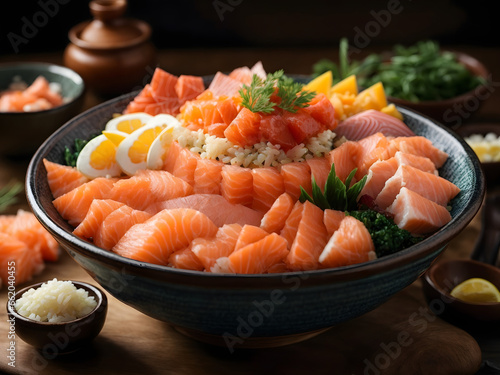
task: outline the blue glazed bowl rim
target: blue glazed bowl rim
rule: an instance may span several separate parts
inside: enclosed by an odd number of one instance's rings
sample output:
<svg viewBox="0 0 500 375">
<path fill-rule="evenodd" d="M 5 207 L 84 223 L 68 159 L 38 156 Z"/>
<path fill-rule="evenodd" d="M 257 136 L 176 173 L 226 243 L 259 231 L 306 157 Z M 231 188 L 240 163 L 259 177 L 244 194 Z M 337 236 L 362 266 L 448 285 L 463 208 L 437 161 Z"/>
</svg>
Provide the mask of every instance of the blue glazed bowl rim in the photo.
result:
<svg viewBox="0 0 500 375">
<path fill-rule="evenodd" d="M 180 269 L 148 263 L 126 258 L 112 252 L 100 248 L 79 238 L 58 225 L 47 213 L 42 206 L 36 186 L 37 169 L 42 167 L 43 159 L 62 136 L 71 130 L 71 124 L 78 120 L 115 103 L 133 98 L 140 91 L 135 91 L 115 98 L 87 110 L 66 123 L 48 138 L 35 153 L 28 166 L 26 177 L 26 196 L 34 214 L 44 227 L 60 241 L 82 256 L 103 263 L 115 269 L 127 269 L 130 273 L 141 274 L 148 278 L 160 280 L 172 279 L 176 282 L 204 287 L 215 286 L 233 288 L 237 286 L 253 286 L 262 283 L 267 286 L 274 284 L 282 286 L 283 276 L 309 278 L 308 283 L 321 284 L 328 280 L 343 281 L 360 279 L 395 269 L 443 249 L 474 217 L 481 207 L 485 191 L 485 180 L 477 156 L 467 143 L 455 132 L 427 116 L 402 106 L 396 106 L 404 116 L 419 117 L 450 134 L 463 148 L 473 165 L 475 181 L 469 204 L 462 215 L 455 218 L 428 238 L 399 252 L 364 263 L 336 268 L 271 274 L 220 274 Z"/>
<path fill-rule="evenodd" d="M 0 112 L 0 116 L 4 115 L 15 116 L 34 116 L 44 114 L 49 114 L 53 112 L 57 112 L 70 106 L 75 102 L 84 96 L 86 88 L 83 78 L 76 72 L 66 67 L 55 64 L 43 62 L 25 62 L 21 63 L 0 63 L 0 73 L 7 71 L 12 70 L 14 75 L 18 74 L 22 71 L 30 71 L 34 69 L 42 71 L 47 71 L 69 79 L 74 83 L 78 90 L 72 98 L 66 102 L 58 106 L 48 109 L 39 111 L 27 112 Z M 0 88 L 1 92 L 5 88 Z"/>
</svg>

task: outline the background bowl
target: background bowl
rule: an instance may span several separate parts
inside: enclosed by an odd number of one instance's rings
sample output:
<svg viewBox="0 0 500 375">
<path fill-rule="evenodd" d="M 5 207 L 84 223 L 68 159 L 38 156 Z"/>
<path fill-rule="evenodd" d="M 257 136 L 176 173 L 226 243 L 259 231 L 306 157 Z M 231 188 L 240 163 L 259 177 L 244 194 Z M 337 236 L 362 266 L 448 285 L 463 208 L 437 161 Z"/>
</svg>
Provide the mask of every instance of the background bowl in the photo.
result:
<svg viewBox="0 0 500 375">
<path fill-rule="evenodd" d="M 464 120 L 462 113 L 467 113 L 468 117 L 480 109 L 486 98 L 490 96 L 487 84 L 481 85 L 470 91 L 459 96 L 445 100 L 427 101 L 414 102 L 390 96 L 387 97 L 388 101 L 400 106 L 408 108 L 430 117 L 453 129 L 459 128 Z M 463 64 L 475 75 L 484 78 L 487 82 L 491 78 L 487 69 L 479 60 L 469 55 L 459 52 L 454 52 L 458 60 Z"/>
<path fill-rule="evenodd" d="M 42 282 L 28 286 L 16 291 L 14 303 L 7 303 L 7 311 L 10 316 L 14 316 L 16 321 L 16 334 L 24 341 L 38 349 L 44 354 L 51 355 L 65 354 L 77 350 L 91 341 L 98 335 L 103 327 L 107 313 L 107 297 L 100 289 L 88 283 L 76 281 L 71 281 L 77 289 L 82 288 L 97 301 L 97 305 L 94 310 L 85 316 L 68 322 L 58 323 L 39 322 L 25 317 L 19 314 L 14 307 L 16 301 L 27 291 L 32 288 L 36 289 L 45 282 Z"/>
<path fill-rule="evenodd" d="M 459 186 L 462 191 L 452 202 L 452 221 L 428 238 L 413 246 L 395 254 L 362 264 L 332 269 L 281 274 L 251 275 L 214 274 L 169 268 L 125 258 L 82 240 L 72 234 L 73 229 L 58 213 L 52 203 L 53 199 L 47 181 L 42 159 L 62 163 L 64 146 L 71 144 L 76 137 L 83 138 L 101 130 L 114 113 L 121 112 L 137 92 L 114 99 L 87 111 L 70 121 L 50 137 L 39 149 L 30 162 L 26 181 L 28 202 L 37 218 L 79 264 L 110 293 L 123 302 L 152 317 L 169 323 L 185 334 L 202 341 L 220 345 L 254 347 L 278 346 L 302 340 L 317 334 L 335 325 L 356 317 L 374 309 L 417 279 L 443 250 L 447 243 L 469 223 L 478 211 L 484 194 L 484 180 L 477 157 L 462 139 L 442 126 L 412 111 L 401 109 L 407 123 L 417 134 L 424 135 L 449 154 L 450 158 L 441 169 L 441 174 Z"/>
<path fill-rule="evenodd" d="M 81 111 L 83 104 L 85 87 L 82 78 L 75 72 L 65 67 L 46 63 L 9 63 L 0 65 L 0 91 L 6 90 L 12 82 L 14 77 L 18 76 L 29 85 L 40 75 L 44 76 L 49 82 L 58 82 L 62 88 L 62 96 L 70 99 L 66 103 L 48 110 L 32 112 L 0 112 L 0 154 L 12 156 L 32 154 L 41 144 L 48 137 L 58 128 Z"/>
<path fill-rule="evenodd" d="M 458 134 L 465 138 L 475 134 L 485 135 L 489 133 L 493 133 L 499 136 L 500 134 L 500 123 L 478 123 L 476 124 L 470 124 L 464 125 L 457 130 Z M 500 184 L 500 162 L 481 162 L 481 166 L 485 175 L 487 186 L 492 188 Z"/>
</svg>

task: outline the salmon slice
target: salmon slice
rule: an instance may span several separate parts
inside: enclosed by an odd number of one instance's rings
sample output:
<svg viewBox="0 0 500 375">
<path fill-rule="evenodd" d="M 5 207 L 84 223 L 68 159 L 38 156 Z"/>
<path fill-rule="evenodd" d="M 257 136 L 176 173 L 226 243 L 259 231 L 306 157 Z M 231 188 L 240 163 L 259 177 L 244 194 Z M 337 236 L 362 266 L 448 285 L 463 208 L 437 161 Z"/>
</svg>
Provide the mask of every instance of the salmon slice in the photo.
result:
<svg viewBox="0 0 500 375">
<path fill-rule="evenodd" d="M 22 241 L 8 234 L 0 232 L 0 278 L 5 284 L 9 278 L 9 270 L 12 270 L 15 266 L 15 284 L 19 285 L 31 280 L 33 276 L 39 274 L 44 269 L 44 265 L 41 253 L 38 251 L 31 249 Z"/>
<path fill-rule="evenodd" d="M 180 75 L 174 87 L 176 95 L 181 103 L 194 99 L 205 90 L 204 82 L 202 77 L 189 75 Z"/>
<path fill-rule="evenodd" d="M 190 247 L 184 249 L 176 251 L 170 255 L 169 259 L 169 263 L 172 267 L 180 269 L 192 270 L 199 271 L 203 271 L 204 267 L 198 257 L 193 252 Z"/>
<path fill-rule="evenodd" d="M 383 188 L 387 180 L 395 174 L 399 166 L 404 165 L 408 165 L 426 172 L 437 175 L 438 173 L 433 162 L 428 158 L 405 153 L 398 151 L 395 156 L 386 160 L 381 160 L 374 163 L 369 169 L 366 183 L 360 195 L 367 195 L 373 198 L 376 198 Z"/>
<path fill-rule="evenodd" d="M 277 168 L 273 167 L 252 168 L 253 182 L 253 200 L 252 207 L 256 210 L 264 213 L 268 211 L 279 196 L 285 191 L 283 178 Z"/>
<path fill-rule="evenodd" d="M 217 72 L 211 82 L 207 90 L 211 92 L 214 97 L 227 96 L 235 96 L 238 92 L 242 85 L 242 84 L 239 80 L 232 78 L 225 74 L 221 72 Z"/>
<path fill-rule="evenodd" d="M 253 65 L 251 69 L 252 74 L 255 74 L 260 78 L 264 80 L 266 79 L 267 75 L 267 74 L 265 70 L 261 61 L 259 61 Z"/>
<path fill-rule="evenodd" d="M 301 194 L 300 186 L 310 195 L 312 194 L 311 175 L 311 170 L 309 165 L 305 162 L 290 162 L 292 163 L 282 164 L 280 172 L 283 178 L 285 191 L 287 193 L 294 199 L 294 201 L 298 200 Z"/>
<path fill-rule="evenodd" d="M 376 133 L 381 133 L 388 137 L 406 137 L 415 136 L 415 133 L 402 121 L 392 116 L 377 110 L 369 109 L 349 117 L 340 123 L 335 130 L 337 135 L 340 137 L 344 136 L 349 140 L 356 141 L 370 136 Z"/>
<path fill-rule="evenodd" d="M 199 158 L 193 175 L 194 181 L 194 193 L 205 194 L 220 194 L 220 185 L 222 178 L 222 168 L 224 164 L 221 162 L 216 160 Z"/>
<path fill-rule="evenodd" d="M 106 199 L 111 198 L 113 186 L 119 180 L 115 178 L 109 178 L 99 177 L 84 184 L 57 198 L 52 203 L 62 217 L 66 220 L 74 227 L 78 226 L 84 219 L 94 199 Z M 130 191 L 129 194 L 136 196 L 135 189 L 132 194 Z"/>
<path fill-rule="evenodd" d="M 321 209 L 307 200 L 303 205 L 302 213 L 296 234 L 287 257 L 287 264 L 291 270 L 301 271 L 317 269 L 319 265 L 318 259 L 328 240 L 326 227 L 323 221 L 324 213 Z"/>
<path fill-rule="evenodd" d="M 261 118 L 259 114 L 251 111 L 245 107 L 240 110 L 240 111 L 224 132 L 225 137 L 234 144 L 244 147 L 253 145 L 260 142 L 261 137 L 260 130 L 260 122 Z"/>
<path fill-rule="evenodd" d="M 75 235 L 83 239 L 89 239 L 94 238 L 97 231 L 101 225 L 104 219 L 112 212 L 124 205 L 123 203 L 119 202 L 109 199 L 94 199 L 91 204 L 83 221 L 77 226 L 73 232 Z"/>
<path fill-rule="evenodd" d="M 97 246 L 110 251 L 133 225 L 142 223 L 149 219 L 152 215 L 146 212 L 133 209 L 127 205 L 123 205 L 107 215 L 103 220 L 93 236 L 93 243 Z"/>
<path fill-rule="evenodd" d="M 404 229 L 415 235 L 422 234 L 428 234 L 434 232 L 446 224 L 451 220 L 451 216 L 446 208 L 403 186 L 392 205 L 387 208 L 387 212 L 391 213 L 394 217 L 394 222 L 402 229 Z"/>
<path fill-rule="evenodd" d="M 304 205 L 300 201 L 296 201 L 289 216 L 286 219 L 285 224 L 283 228 L 279 234 L 286 239 L 289 249 L 290 249 L 297 233 L 299 225 L 302 215 Z"/>
<path fill-rule="evenodd" d="M 441 177 L 434 174 L 422 171 L 408 165 L 400 165 L 393 177 L 387 180 L 382 190 L 375 199 L 375 203 L 380 209 L 385 209 L 393 203 L 396 197 L 403 186 L 427 198 L 440 205 L 444 206 L 460 192 L 459 188 L 451 182 Z"/>
<path fill-rule="evenodd" d="M 188 183 L 189 185 L 194 186 L 194 175 L 197 164 L 200 157 L 199 155 L 192 152 L 186 148 L 182 148 L 177 158 L 173 169 L 172 174 Z"/>
<path fill-rule="evenodd" d="M 180 209 L 167 209 L 160 212 L 141 224 L 136 224 L 129 229 L 113 248 L 112 251 L 122 256 L 140 261 L 162 265 L 168 265 L 168 260 L 171 254 L 176 251 L 187 247 L 195 238 L 202 237 L 211 237 L 215 236 L 217 232 L 217 228 L 213 222 L 205 215 L 198 211 L 190 209 L 178 208 Z"/>
<path fill-rule="evenodd" d="M 24 96 L 31 97 L 43 98 L 48 101 L 51 105 L 51 107 L 58 106 L 63 104 L 63 100 L 62 96 L 58 93 L 51 90 L 50 87 L 49 82 L 46 78 L 42 76 L 38 76 L 32 83 L 23 93 Z"/>
<path fill-rule="evenodd" d="M 182 148 L 177 141 L 175 141 L 171 143 L 171 144 L 166 155 L 163 165 L 162 170 L 169 171 L 167 172 L 173 173 L 176 162 L 179 157 L 181 153 Z"/>
<path fill-rule="evenodd" d="M 193 187 L 181 178 L 176 177 L 167 171 L 157 170 L 139 170 L 135 175 L 129 178 L 119 180 L 111 190 L 108 198 L 121 202 L 137 210 L 144 210 L 153 203 L 186 196 L 193 193 Z"/>
<path fill-rule="evenodd" d="M 379 132 L 358 141 L 358 143 L 360 146 L 360 152 L 358 160 L 357 171 L 355 175 L 356 179 L 359 180 L 368 173 L 368 171 L 372 164 L 379 160 L 385 160 L 391 157 L 391 156 L 388 150 L 389 145 L 389 141 L 383 134 Z"/>
<path fill-rule="evenodd" d="M 182 208 L 190 208 L 201 212 L 209 217 L 213 221 L 216 226 L 221 227 L 226 224 L 236 223 L 242 225 L 248 224 L 255 225 L 260 225 L 263 215 L 262 213 L 240 204 L 233 204 L 227 201 L 223 196 L 215 194 L 194 194 L 185 197 L 181 197 L 154 203 L 145 210 L 151 214 L 155 214 L 165 209 Z"/>
<path fill-rule="evenodd" d="M 287 152 L 294 147 L 298 145 L 295 139 L 288 127 L 288 125 L 284 118 L 280 115 L 266 115 L 261 117 L 260 126 L 259 124 L 262 137 L 262 140 L 268 141 L 274 145 L 279 145 L 281 149 Z"/>
<path fill-rule="evenodd" d="M 47 172 L 47 180 L 51 191 L 54 198 L 57 198 L 65 194 L 75 188 L 80 186 L 89 181 L 89 179 L 79 172 L 76 168 L 59 164 L 57 163 L 51 162 L 44 158 L 43 162 Z"/>
<path fill-rule="evenodd" d="M 322 131 L 325 130 L 323 125 L 317 121 L 302 109 L 301 109 L 294 113 L 288 112 L 284 112 L 283 117 L 297 144 L 302 143 L 311 137 L 316 135 Z"/>
<path fill-rule="evenodd" d="M 248 85 L 250 84 L 252 80 L 253 74 L 250 68 L 246 66 L 244 66 L 235 69 L 229 73 L 229 77 L 237 80 L 243 83 Z"/>
<path fill-rule="evenodd" d="M 201 111 L 204 131 L 207 132 L 209 126 L 215 123 L 222 123 L 223 120 L 221 115 L 217 109 L 217 101 L 210 101 L 204 103 L 201 107 Z"/>
<path fill-rule="evenodd" d="M 224 132 L 227 128 L 228 126 L 226 123 L 222 122 L 220 123 L 216 123 L 209 125 L 206 131 L 209 135 L 214 136 L 220 138 L 224 138 Z"/>
<path fill-rule="evenodd" d="M 345 182 L 351 171 L 357 168 L 359 159 L 362 153 L 361 146 L 358 142 L 347 141 L 343 143 L 338 147 L 329 152 L 326 158 L 329 160 L 330 164 L 334 164 L 336 174 L 342 182 Z"/>
<path fill-rule="evenodd" d="M 333 233 L 339 229 L 341 223 L 345 216 L 345 213 L 341 211 L 330 209 L 325 209 L 324 212 L 324 217 L 323 219 L 328 236 L 329 239 L 333 234 Z"/>
<path fill-rule="evenodd" d="M 264 273 L 274 265 L 282 263 L 287 256 L 288 252 L 286 241 L 284 238 L 275 233 L 272 233 L 260 240 L 244 247 L 230 254 L 228 258 L 229 268 L 233 272 L 239 274 L 257 274 Z"/>
<path fill-rule="evenodd" d="M 226 125 L 230 125 L 239 112 L 241 108 L 238 106 L 237 101 L 233 98 L 229 98 L 218 102 L 216 108 L 219 113 L 222 120 Z"/>
<path fill-rule="evenodd" d="M 273 232 L 278 233 L 282 230 L 285 225 L 286 219 L 290 214 L 293 208 L 295 201 L 288 193 L 284 192 L 278 197 L 272 205 L 270 209 L 266 212 L 261 221 L 260 227 L 269 233 Z"/>
<path fill-rule="evenodd" d="M 335 110 L 332 103 L 327 96 L 323 93 L 318 93 L 309 104 L 309 106 L 304 108 L 304 111 L 321 124 L 327 129 L 333 130 L 338 126 L 337 120 L 335 117 Z"/>
<path fill-rule="evenodd" d="M 331 165 L 329 159 L 325 157 L 317 157 L 306 160 L 311 170 L 311 180 L 314 176 L 315 181 L 322 191 L 324 191 L 325 184 L 327 180 L 329 174 L 331 170 Z"/>
<path fill-rule="evenodd" d="M 268 268 L 266 273 L 270 274 L 275 273 L 285 273 L 290 271 L 285 261 L 280 262 L 276 263 Z"/>
<path fill-rule="evenodd" d="M 330 238 L 319 258 L 319 262 L 326 267 L 339 267 L 362 263 L 376 258 L 375 249 L 371 236 L 363 223 L 351 216 L 346 216 L 342 221 L 339 228 Z"/>
<path fill-rule="evenodd" d="M 251 168 L 243 168 L 238 166 L 228 165 L 224 165 L 221 174 L 221 184 L 220 188 L 221 194 L 227 201 L 233 204 L 241 204 L 248 207 L 252 207 L 254 193 L 253 192 L 253 176 Z"/>
<path fill-rule="evenodd" d="M 209 271 L 214 265 L 219 258 L 229 256 L 233 251 L 239 235 L 242 229 L 242 226 L 238 224 L 226 224 L 218 229 L 215 238 L 197 238 L 192 241 L 191 246 L 191 250 L 198 258 L 205 270 Z"/>
<path fill-rule="evenodd" d="M 3 217 L 9 218 L 3 220 L 6 225 L 2 225 L 3 229 L 0 232 L 8 234 L 23 242 L 34 252 L 40 253 L 43 261 L 57 261 L 60 253 L 59 246 L 57 242 L 52 236 L 41 224 L 36 218 L 32 212 L 19 209 L 15 215 L 4 215 Z"/>
<path fill-rule="evenodd" d="M 249 225 L 244 225 L 239 235 L 233 251 L 238 251 L 238 250 L 267 236 L 270 233 L 257 226 Z"/>
<path fill-rule="evenodd" d="M 401 151 L 410 154 L 426 157 L 430 159 L 434 164 L 436 168 L 440 168 L 446 161 L 448 157 L 448 154 L 434 146 L 431 141 L 424 137 L 420 136 L 415 136 L 413 137 L 398 137 L 390 140 L 390 146 L 388 150 L 392 157 L 397 151 Z"/>
</svg>

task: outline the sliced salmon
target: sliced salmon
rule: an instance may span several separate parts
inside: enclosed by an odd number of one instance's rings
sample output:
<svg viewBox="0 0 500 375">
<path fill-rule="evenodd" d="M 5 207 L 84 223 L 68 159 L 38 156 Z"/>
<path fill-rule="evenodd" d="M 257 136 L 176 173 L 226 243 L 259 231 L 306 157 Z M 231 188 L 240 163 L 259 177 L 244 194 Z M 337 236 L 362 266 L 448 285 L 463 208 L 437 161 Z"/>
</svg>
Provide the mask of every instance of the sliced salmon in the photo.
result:
<svg viewBox="0 0 500 375">
<path fill-rule="evenodd" d="M 332 236 L 335 231 L 339 229 L 341 223 L 345 216 L 345 212 L 331 209 L 325 209 L 324 212 L 324 216 L 323 220 L 328 234 L 329 239 Z"/>
<path fill-rule="evenodd" d="M 337 127 L 338 124 L 335 115 L 335 110 L 332 103 L 327 96 L 323 93 L 318 93 L 304 110 L 307 113 L 313 118 L 325 127 L 326 129 L 333 130 Z"/>
<path fill-rule="evenodd" d="M 291 247 L 296 235 L 302 215 L 303 211 L 304 204 L 297 200 L 294 205 L 290 214 L 286 219 L 285 224 L 283 228 L 279 234 L 286 239 L 288 248 Z"/>
<path fill-rule="evenodd" d="M 51 191 L 54 198 L 61 196 L 75 188 L 80 186 L 89 181 L 89 179 L 76 169 L 76 168 L 59 164 L 57 163 L 51 162 L 44 158 L 43 162 L 47 172 L 47 180 Z"/>
<path fill-rule="evenodd" d="M 382 190 L 375 199 L 375 204 L 383 210 L 392 204 L 403 186 L 427 198 L 440 205 L 444 206 L 460 192 L 460 189 L 453 183 L 443 178 L 432 173 L 425 172 L 408 165 L 400 165 L 393 177 L 387 180 Z"/>
<path fill-rule="evenodd" d="M 312 117 L 302 109 L 294 113 L 288 112 L 284 112 L 283 117 L 285 121 L 297 144 L 303 143 L 304 142 L 311 137 L 316 135 L 324 130 L 324 126 Z"/>
<path fill-rule="evenodd" d="M 451 216 L 446 208 L 403 186 L 392 204 L 386 210 L 394 216 L 394 222 L 402 229 L 408 230 L 411 234 L 427 234 L 432 233 L 451 221 Z"/>
<path fill-rule="evenodd" d="M 331 170 L 331 165 L 329 159 L 325 157 L 316 157 L 308 160 L 307 159 L 307 163 L 311 170 L 311 179 L 313 178 L 322 191 L 324 191 L 325 184 L 327 180 L 329 174 Z"/>
<path fill-rule="evenodd" d="M 253 176 L 251 168 L 243 168 L 238 166 L 228 165 L 224 165 L 221 174 L 221 194 L 228 202 L 235 204 L 240 204 L 251 207 L 253 202 Z"/>
<path fill-rule="evenodd" d="M 171 173 L 173 173 L 176 162 L 179 157 L 181 153 L 182 148 L 177 141 L 173 141 L 175 142 L 172 142 L 169 148 L 164 161 L 162 169 Z"/>
<path fill-rule="evenodd" d="M 169 265 L 175 268 L 182 269 L 199 271 L 203 271 L 204 267 L 199 258 L 193 252 L 191 249 L 191 246 L 184 249 L 176 251 L 170 255 L 169 260 Z"/>
<path fill-rule="evenodd" d="M 356 179 L 359 180 L 368 173 L 368 171 L 372 164 L 379 160 L 386 160 L 392 156 L 389 151 L 389 140 L 382 133 L 378 132 L 358 141 L 360 152 L 358 159 L 357 167 L 358 169 L 355 175 Z"/>
<path fill-rule="evenodd" d="M 281 149 L 287 152 L 294 147 L 298 145 L 291 131 L 290 130 L 286 121 L 281 115 L 267 115 L 261 117 L 260 124 L 260 130 L 262 139 L 271 143 L 274 145 L 279 145 Z"/>
<path fill-rule="evenodd" d="M 430 140 L 422 136 L 415 136 L 411 137 L 398 137 L 390 140 L 390 146 L 387 151 L 393 156 L 398 151 L 429 158 L 434 163 L 436 168 L 441 168 L 448 158 L 448 154 L 434 146 Z"/>
<path fill-rule="evenodd" d="M 336 176 L 338 176 L 341 181 L 345 182 L 351 171 L 357 168 L 360 157 L 362 152 L 361 145 L 357 142 L 348 141 L 343 143 L 338 147 L 329 152 L 326 157 L 329 160 L 330 164 L 334 164 Z"/>
<path fill-rule="evenodd" d="M 232 143 L 243 147 L 248 146 L 252 146 L 257 143 L 259 143 L 261 138 L 260 127 L 260 122 L 261 118 L 259 114 L 251 111 L 245 107 L 240 110 L 240 111 L 224 132 L 225 137 Z"/>
<path fill-rule="evenodd" d="M 325 267 L 339 267 L 362 263 L 376 258 L 375 248 L 370 234 L 363 223 L 351 216 L 346 216 L 342 221 L 339 228 L 330 238 L 319 258 L 319 262 Z"/>
<path fill-rule="evenodd" d="M 160 212 L 141 224 L 137 224 L 131 227 L 112 249 L 112 251 L 124 257 L 155 264 L 168 265 L 168 260 L 171 254 L 188 246 L 194 238 L 203 237 L 212 237 L 216 235 L 217 231 L 217 227 L 207 216 L 200 212 L 192 209 L 178 208 L 180 209 L 167 209 Z"/>
<path fill-rule="evenodd" d="M 339 123 L 335 131 L 338 136 L 343 136 L 350 140 L 354 141 L 363 139 L 379 132 L 383 134 L 387 137 L 406 137 L 415 136 L 415 133 L 402 121 L 392 116 L 377 110 L 369 109 L 349 117 L 343 121 Z"/>
<path fill-rule="evenodd" d="M 219 228 L 214 238 L 197 238 L 192 241 L 191 246 L 191 250 L 198 258 L 205 269 L 209 272 L 219 258 L 229 256 L 234 250 L 239 234 L 242 230 L 242 226 L 238 224 L 226 224 Z"/>
<path fill-rule="evenodd" d="M 283 164 L 280 171 L 284 182 L 285 192 L 289 194 L 294 200 L 298 200 L 301 194 L 300 186 L 310 195 L 312 194 L 311 175 L 311 170 L 309 164 L 305 162 L 290 162 L 292 163 Z"/>
<path fill-rule="evenodd" d="M 290 251 L 287 257 L 287 263 L 290 269 L 297 271 L 313 270 L 319 268 L 319 257 L 325 246 L 328 240 L 326 228 L 323 219 L 324 214 L 322 210 L 307 200 L 303 205 L 302 213 L 295 237 L 291 246 Z"/>
<path fill-rule="evenodd" d="M 216 226 L 220 227 L 226 224 L 236 223 L 242 225 L 249 224 L 259 226 L 262 219 L 263 214 L 251 208 L 238 204 L 234 204 L 227 201 L 223 196 L 215 194 L 194 194 L 185 197 L 181 197 L 154 203 L 146 209 L 148 213 L 155 214 L 165 209 L 182 208 L 190 208 L 201 212 L 208 216 L 213 221 Z"/>
<path fill-rule="evenodd" d="M 74 227 L 78 226 L 84 219 L 91 204 L 94 199 L 106 199 L 111 198 L 111 193 L 114 185 L 118 180 L 115 178 L 109 178 L 99 177 L 84 184 L 55 199 L 52 203 L 62 217 L 66 220 Z M 137 194 L 133 191 L 128 193 L 137 197 Z"/>
<path fill-rule="evenodd" d="M 288 193 L 284 192 L 278 197 L 267 212 L 266 212 L 261 221 L 260 227 L 271 234 L 273 232 L 278 233 L 282 230 L 285 225 L 286 219 L 290 214 L 293 208 L 295 201 Z"/>
<path fill-rule="evenodd" d="M 209 194 L 220 194 L 220 186 L 222 178 L 222 168 L 224 164 L 221 162 L 216 160 L 210 159 L 199 158 L 193 175 L 194 181 L 194 193 Z"/>
<path fill-rule="evenodd" d="M 252 81 L 253 73 L 249 67 L 245 66 L 243 66 L 235 69 L 229 73 L 229 77 L 237 80 L 245 84 L 249 85 Z"/>
<path fill-rule="evenodd" d="M 106 217 L 112 212 L 124 205 L 124 203 L 119 202 L 109 199 L 94 199 L 91 204 L 82 222 L 77 226 L 72 233 L 79 237 L 85 239 L 89 239 L 94 238 L 97 231 Z"/>
<path fill-rule="evenodd" d="M 270 233 L 257 226 L 251 225 L 244 225 L 241 230 L 234 248 L 234 251 L 237 251 L 242 248 L 263 238 L 267 236 Z"/>
<path fill-rule="evenodd" d="M 174 176 L 183 180 L 189 184 L 189 185 L 194 186 L 194 176 L 198 161 L 201 157 L 199 155 L 192 152 L 186 148 L 182 148 L 176 160 L 172 173 Z"/>
<path fill-rule="evenodd" d="M 217 72 L 211 82 L 207 90 L 213 93 L 213 97 L 226 96 L 233 96 L 237 94 L 239 90 L 242 86 L 242 82 L 236 79 L 232 78 L 228 75 L 221 72 Z"/>
<path fill-rule="evenodd" d="M 133 176 L 129 178 L 119 180 L 113 187 L 110 192 L 108 198 L 121 202 L 137 210 L 144 210 L 153 203 L 175 198 L 189 195 L 193 193 L 193 188 L 190 184 L 183 180 L 166 171 L 160 170 L 140 170 Z"/>
<path fill-rule="evenodd" d="M 264 213 L 268 211 L 279 196 L 285 191 L 283 178 L 278 170 L 274 167 L 263 167 L 252 169 L 253 180 L 253 200 L 252 207 L 256 210 Z"/>
<path fill-rule="evenodd" d="M 152 215 L 144 211 L 135 210 L 126 205 L 122 205 L 122 206 L 111 212 L 104 218 L 94 234 L 93 239 L 94 244 L 97 246 L 110 251 L 118 242 L 121 238 L 133 225 L 142 223 L 149 219 Z"/>
<path fill-rule="evenodd" d="M 205 86 L 202 77 L 189 75 L 180 75 L 174 86 L 175 92 L 177 96 L 181 103 L 194 99 L 205 90 Z"/>
<path fill-rule="evenodd" d="M 228 98 L 217 103 L 216 108 L 223 122 L 227 125 L 231 124 L 231 123 L 237 115 L 241 109 L 239 105 L 237 99 L 236 101 L 233 96 L 232 98 Z"/>
<path fill-rule="evenodd" d="M 33 276 L 39 274 L 44 268 L 44 264 L 41 253 L 38 251 L 34 251 L 27 246 L 26 243 L 8 234 L 0 232 L 0 278 L 5 284 L 9 279 L 9 270 L 16 272 L 15 273 L 15 284 L 19 285 L 31 280 Z"/>
<path fill-rule="evenodd" d="M 278 264 L 282 263 L 288 254 L 287 244 L 284 238 L 273 232 L 262 239 L 248 245 L 230 254 L 228 258 L 229 267 L 234 273 L 241 274 L 258 274 L 266 272 L 270 268 Z"/>
</svg>

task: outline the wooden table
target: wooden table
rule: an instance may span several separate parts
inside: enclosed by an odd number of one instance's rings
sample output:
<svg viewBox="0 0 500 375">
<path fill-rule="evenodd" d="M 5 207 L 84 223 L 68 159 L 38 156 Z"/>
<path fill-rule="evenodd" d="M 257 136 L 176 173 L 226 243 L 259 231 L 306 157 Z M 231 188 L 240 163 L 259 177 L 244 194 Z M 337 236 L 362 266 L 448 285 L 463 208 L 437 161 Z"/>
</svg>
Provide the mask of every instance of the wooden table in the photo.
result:
<svg viewBox="0 0 500 375">
<path fill-rule="evenodd" d="M 225 348 L 213 348 L 184 337 L 169 326 L 148 317 L 125 305 L 109 295 L 109 309 L 107 322 L 103 330 L 90 347 L 73 354 L 50 361 L 41 360 L 37 353 L 20 339 L 16 340 L 16 368 L 7 367 L 6 351 L 8 340 L 5 308 L 0 308 L 0 373 L 83 374 L 92 373 L 115 374 L 160 373 L 191 374 L 250 374 L 261 373 L 288 374 L 323 373 L 355 374 L 372 373 L 396 374 L 409 373 L 461 373 L 465 374 L 486 373 L 486 364 L 500 366 L 500 340 L 498 333 L 465 331 L 429 313 L 421 288 L 421 280 L 416 282 L 370 313 L 334 328 L 310 340 L 280 348 L 241 351 L 231 355 Z M 337 58 L 334 50 L 270 50 L 186 50 L 160 51 L 159 65 L 172 73 L 202 75 L 231 69 L 238 66 L 250 65 L 261 59 L 269 72 L 282 67 L 287 73 L 308 74 L 313 63 L 323 57 Z M 479 233 L 481 223 L 479 214 L 449 245 L 442 258 L 468 258 Z M 59 261 L 48 265 L 43 273 L 33 281 L 44 281 L 55 277 L 77 279 L 96 283 L 64 252 Z M 0 158 L 0 187 L 12 179 L 23 180 L 29 160 Z M 466 121 L 500 122 L 500 93 L 496 85 L 490 97 L 475 116 Z M 500 75 L 500 50 L 465 47 L 454 47 L 470 53 L 483 61 L 492 73 L 493 82 Z M 0 61 L 40 61 L 62 63 L 61 53 L 23 56 L 3 56 Z M 85 109 L 89 108 L 105 100 L 88 91 L 85 100 Z M 400 332 L 408 332 L 411 344 L 396 346 Z M 18 208 L 29 209 L 25 200 L 22 200 L 7 213 L 15 213 Z M 0 305 L 5 306 L 7 297 L 5 287 L 0 293 Z"/>
</svg>

